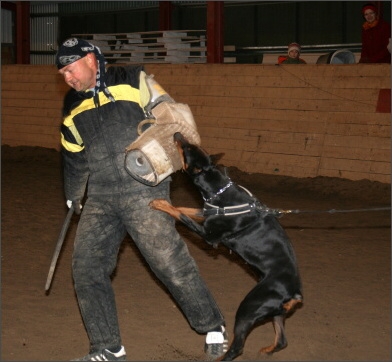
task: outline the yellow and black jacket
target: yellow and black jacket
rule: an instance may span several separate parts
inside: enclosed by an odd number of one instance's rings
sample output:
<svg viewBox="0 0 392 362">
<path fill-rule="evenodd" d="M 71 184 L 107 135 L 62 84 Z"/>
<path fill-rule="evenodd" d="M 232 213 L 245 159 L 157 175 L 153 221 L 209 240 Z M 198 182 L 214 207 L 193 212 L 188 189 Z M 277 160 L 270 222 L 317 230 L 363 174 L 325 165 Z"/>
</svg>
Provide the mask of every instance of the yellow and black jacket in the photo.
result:
<svg viewBox="0 0 392 362">
<path fill-rule="evenodd" d="M 142 66 L 117 67 L 108 67 L 105 77 L 105 83 L 116 102 L 110 101 L 102 91 L 94 96 L 93 92 L 77 92 L 71 89 L 65 97 L 63 112 L 63 123 L 61 127 L 61 138 L 64 172 L 64 187 L 67 200 L 82 200 L 88 180 L 88 194 L 110 194 L 137 190 L 146 187 L 131 177 L 124 168 L 125 148 L 138 137 L 137 126 L 145 117 L 143 109 L 149 98 L 149 94 L 144 82 L 144 72 Z"/>
</svg>

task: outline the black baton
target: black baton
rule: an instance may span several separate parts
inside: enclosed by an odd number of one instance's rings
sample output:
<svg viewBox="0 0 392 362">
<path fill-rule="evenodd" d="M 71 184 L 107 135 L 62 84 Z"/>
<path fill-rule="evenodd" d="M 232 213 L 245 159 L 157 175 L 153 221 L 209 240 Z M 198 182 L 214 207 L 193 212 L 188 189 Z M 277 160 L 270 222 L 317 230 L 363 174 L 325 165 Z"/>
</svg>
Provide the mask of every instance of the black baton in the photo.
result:
<svg viewBox="0 0 392 362">
<path fill-rule="evenodd" d="M 45 287 L 45 291 L 48 291 L 50 287 L 54 272 L 57 262 L 58 257 L 60 253 L 64 239 L 70 223 L 74 210 L 73 204 L 69 209 L 69 210 L 65 219 L 58 239 L 55 250 L 50 267 Z"/>
</svg>

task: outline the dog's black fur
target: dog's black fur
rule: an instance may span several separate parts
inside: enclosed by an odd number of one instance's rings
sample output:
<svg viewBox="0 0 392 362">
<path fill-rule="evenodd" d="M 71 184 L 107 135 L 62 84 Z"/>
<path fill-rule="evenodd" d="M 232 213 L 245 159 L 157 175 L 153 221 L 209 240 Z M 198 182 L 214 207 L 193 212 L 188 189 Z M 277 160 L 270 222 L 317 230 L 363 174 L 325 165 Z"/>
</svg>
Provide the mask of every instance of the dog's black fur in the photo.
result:
<svg viewBox="0 0 392 362">
<path fill-rule="evenodd" d="M 236 314 L 233 340 L 228 350 L 220 360 L 233 360 L 242 353 L 246 337 L 254 326 L 271 319 L 275 330 L 275 339 L 272 345 L 263 348 L 259 351 L 270 354 L 285 348 L 287 344 L 284 329 L 284 322 L 288 313 L 294 310 L 295 306 L 302 301 L 301 282 L 292 245 L 285 232 L 273 213 L 251 195 L 249 191 L 235 184 L 212 163 L 210 156 L 199 147 L 188 143 L 180 133 L 175 133 L 174 139 L 183 161 L 183 168 L 191 178 L 205 200 L 204 213 L 201 209 L 181 208 L 176 208 L 164 200 L 157 199 L 150 203 L 152 208 L 166 212 L 182 222 L 212 245 L 216 245 L 220 242 L 243 258 L 250 265 L 254 267 L 259 277 L 258 283 L 248 294 L 241 303 Z M 193 221 L 204 214 L 203 224 Z M 234 207 L 222 211 L 229 206 Z M 221 214 L 211 215 L 212 212 Z"/>
</svg>

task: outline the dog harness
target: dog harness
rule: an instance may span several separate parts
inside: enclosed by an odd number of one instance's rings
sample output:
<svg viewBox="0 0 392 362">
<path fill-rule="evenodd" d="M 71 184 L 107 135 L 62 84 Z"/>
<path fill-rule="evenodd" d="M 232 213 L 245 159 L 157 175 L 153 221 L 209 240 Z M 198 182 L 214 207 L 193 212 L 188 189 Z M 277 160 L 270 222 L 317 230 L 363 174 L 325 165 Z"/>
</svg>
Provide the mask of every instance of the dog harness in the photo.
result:
<svg viewBox="0 0 392 362">
<path fill-rule="evenodd" d="M 203 209 L 203 216 L 220 215 L 227 216 L 231 216 L 248 213 L 255 211 L 261 213 L 270 214 L 275 216 L 279 216 L 280 212 L 274 209 L 271 209 L 260 203 L 260 201 L 255 198 L 251 192 L 241 185 L 237 185 L 241 188 L 252 198 L 253 202 L 236 205 L 231 206 L 221 207 L 214 205 L 209 202 L 225 191 L 234 184 L 230 179 L 228 184 L 222 188 L 214 195 L 208 199 L 204 199 L 205 201 Z"/>
<path fill-rule="evenodd" d="M 220 207 L 213 205 L 205 201 L 203 211 L 203 216 L 218 215 L 232 216 L 251 212 L 252 211 L 257 210 L 258 206 L 256 202 L 252 203 L 248 203 L 239 205 Z"/>
</svg>

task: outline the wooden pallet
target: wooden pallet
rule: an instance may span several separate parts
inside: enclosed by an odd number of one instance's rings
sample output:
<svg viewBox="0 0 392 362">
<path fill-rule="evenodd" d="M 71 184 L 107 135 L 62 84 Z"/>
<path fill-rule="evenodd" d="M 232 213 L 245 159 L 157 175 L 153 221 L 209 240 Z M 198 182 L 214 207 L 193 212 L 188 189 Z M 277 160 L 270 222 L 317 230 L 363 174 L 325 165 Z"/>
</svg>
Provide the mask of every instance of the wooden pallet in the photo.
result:
<svg viewBox="0 0 392 362">
<path fill-rule="evenodd" d="M 207 58 L 205 53 L 207 52 L 205 30 L 183 30 L 181 31 L 164 31 L 125 33 L 91 34 L 74 34 L 72 35 L 86 40 L 99 47 L 102 52 L 109 63 L 206 63 Z"/>
</svg>

